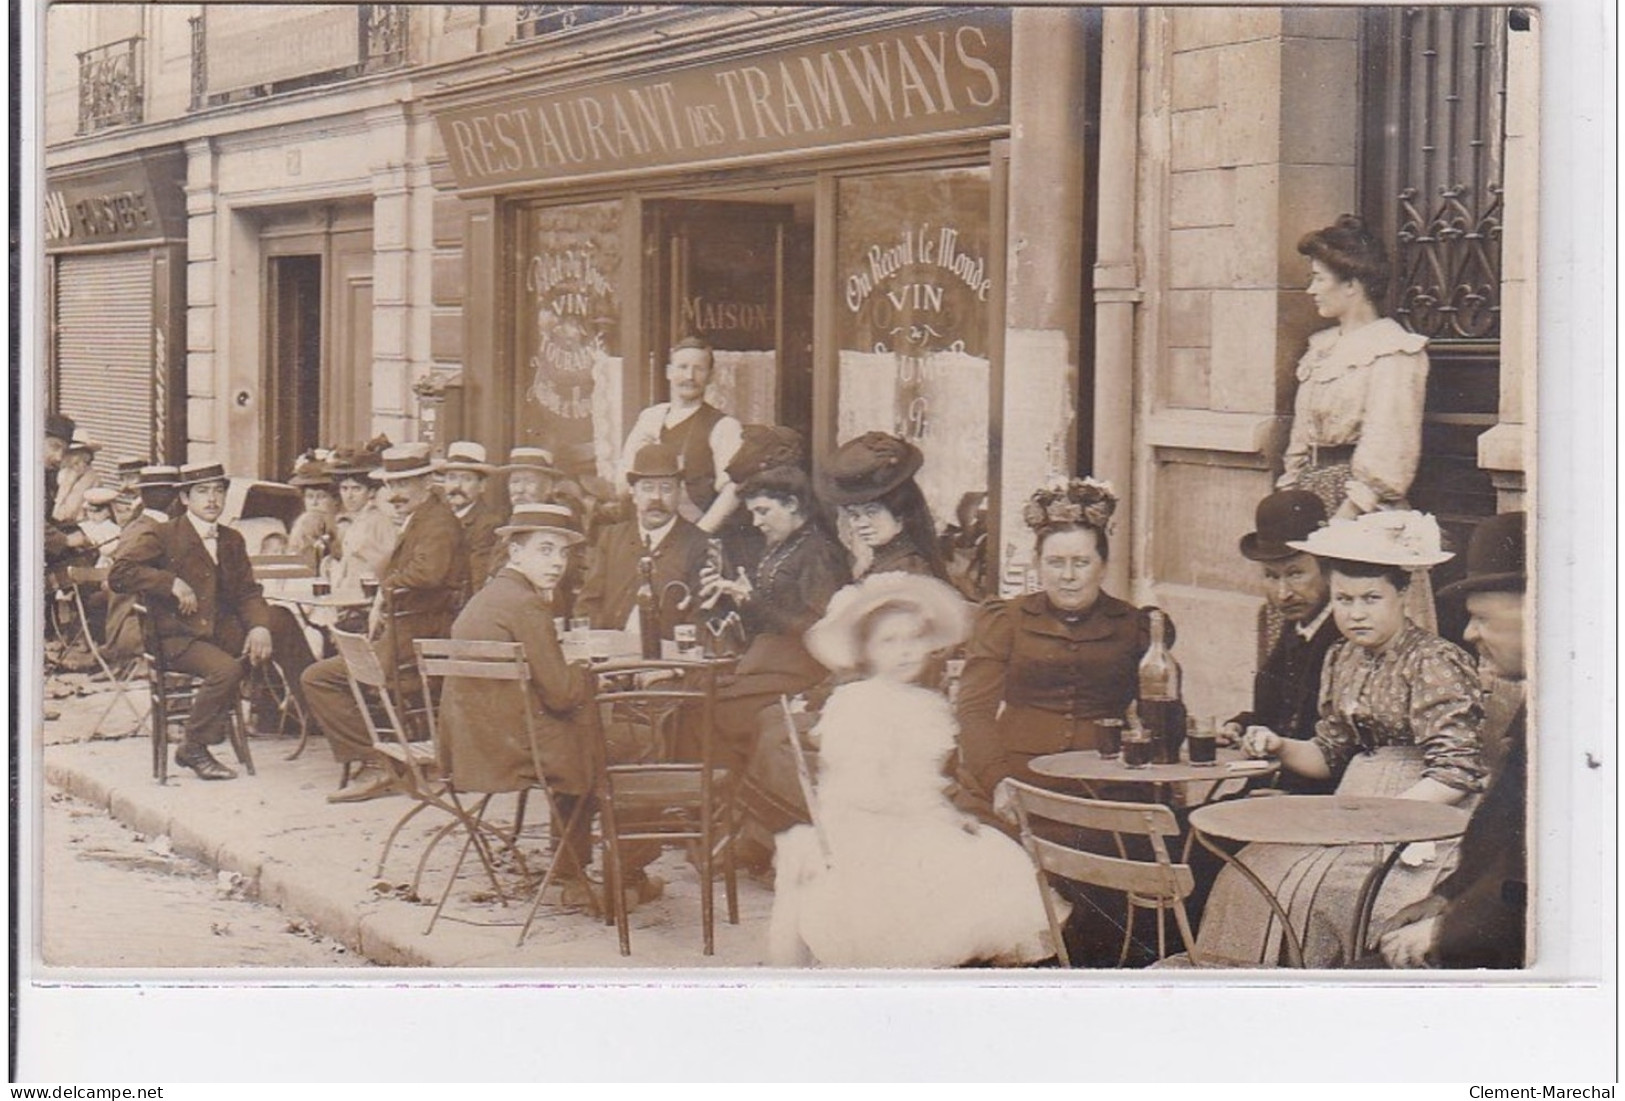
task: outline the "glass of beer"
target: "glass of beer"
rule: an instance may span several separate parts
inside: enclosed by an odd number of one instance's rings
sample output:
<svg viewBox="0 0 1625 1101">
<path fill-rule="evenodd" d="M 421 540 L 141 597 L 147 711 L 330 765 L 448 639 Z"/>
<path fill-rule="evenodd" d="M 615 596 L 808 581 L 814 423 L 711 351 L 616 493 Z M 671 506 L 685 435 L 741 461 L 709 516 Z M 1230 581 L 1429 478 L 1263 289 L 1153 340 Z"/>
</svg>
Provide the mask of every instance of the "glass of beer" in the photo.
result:
<svg viewBox="0 0 1625 1101">
<path fill-rule="evenodd" d="M 1187 741 L 1189 761 L 1192 765 L 1211 766 L 1215 765 L 1218 733 L 1216 721 L 1212 716 L 1200 721 L 1192 720 L 1188 728 Z"/>
<path fill-rule="evenodd" d="M 698 629 L 695 624 L 676 624 L 673 629 L 673 636 L 678 656 L 683 659 L 695 660 L 701 656 Z"/>
<path fill-rule="evenodd" d="M 1137 723 L 1125 729 L 1122 736 L 1121 750 L 1122 762 L 1126 768 L 1142 768 L 1150 765 L 1153 755 L 1153 742 L 1149 730 Z"/>
<path fill-rule="evenodd" d="M 369 577 L 364 577 L 361 581 L 362 592 L 365 599 L 370 601 L 376 598 L 379 590 L 379 583 L 378 579 Z"/>
<path fill-rule="evenodd" d="M 1125 720 L 1112 718 L 1096 719 L 1097 735 L 1096 733 L 1097 751 L 1102 759 L 1118 758 L 1122 748 Z"/>
<path fill-rule="evenodd" d="M 311 581 L 311 589 L 313 597 L 326 597 L 330 595 L 331 591 L 331 585 L 329 581 L 325 579 L 318 578 Z"/>
</svg>

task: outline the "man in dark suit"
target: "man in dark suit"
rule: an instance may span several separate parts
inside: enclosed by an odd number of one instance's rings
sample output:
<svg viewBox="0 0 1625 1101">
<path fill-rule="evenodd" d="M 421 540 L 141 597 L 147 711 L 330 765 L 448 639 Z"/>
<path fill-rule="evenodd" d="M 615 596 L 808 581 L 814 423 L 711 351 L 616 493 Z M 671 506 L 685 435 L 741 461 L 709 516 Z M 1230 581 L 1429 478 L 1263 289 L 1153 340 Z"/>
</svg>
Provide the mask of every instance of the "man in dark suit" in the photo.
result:
<svg viewBox="0 0 1625 1101">
<path fill-rule="evenodd" d="M 433 490 L 431 461 L 427 447 L 415 444 L 388 449 L 383 456 L 383 465 L 370 476 L 385 484 L 379 495 L 392 510 L 402 531 L 380 579 L 379 592 L 369 613 L 368 631 L 384 670 L 397 671 L 402 694 L 414 695 L 418 691 L 413 643 L 418 638 L 444 637 L 452 623 L 459 596 L 467 582 L 463 527 L 449 505 Z M 351 692 L 343 659 L 337 656 L 310 665 L 302 679 L 310 710 L 329 740 L 336 759 L 342 763 L 358 761 L 387 766 L 387 762 L 374 759 L 367 727 Z M 331 802 L 355 802 L 392 794 L 395 777 L 387 771 L 370 784 L 329 795 Z"/>
<path fill-rule="evenodd" d="M 1488 968 L 1514 969 L 1525 966 L 1527 906 L 1526 808 L 1527 786 L 1526 707 L 1521 705 L 1506 733 L 1508 749 L 1500 771 L 1472 815 L 1460 845 L 1457 869 L 1436 885 L 1430 896 L 1399 911 L 1389 922 L 1377 945 L 1383 959 L 1391 967 Z M 1525 513 L 1509 511 L 1479 524 L 1468 546 L 1466 578 L 1438 591 L 1439 600 L 1464 599 L 1470 618 L 1463 639 L 1476 647 L 1482 666 L 1511 681 L 1525 680 L 1524 594 L 1526 586 Z"/>
<path fill-rule="evenodd" d="M 1300 541 L 1327 522 L 1324 506 L 1315 494 L 1299 490 L 1283 490 L 1270 494 L 1257 505 L 1254 531 L 1240 540 L 1241 555 L 1261 564 L 1270 612 L 1282 620 L 1280 635 L 1255 677 L 1252 709 L 1237 715 L 1225 724 L 1228 737 L 1237 742 L 1252 725 L 1266 727 L 1283 737 L 1304 740 L 1313 737 L 1318 716 L 1318 694 L 1322 667 L 1329 650 L 1340 636 L 1330 612 L 1328 583 L 1318 558 L 1286 545 L 1290 541 Z M 1281 785 L 1301 794 L 1331 791 L 1330 783 L 1284 774 Z"/>
<path fill-rule="evenodd" d="M 504 519 L 485 497 L 486 481 L 495 468 L 487 462 L 485 448 L 476 442 L 456 441 L 448 446 L 445 460 L 438 467 L 442 480 L 442 494 L 463 527 L 469 592 L 477 591 L 498 566 L 492 559 L 497 542 L 497 529 Z"/>
<path fill-rule="evenodd" d="M 178 487 L 187 512 L 167 524 L 137 519 L 116 552 L 108 583 L 113 592 L 143 595 L 149 604 L 155 633 L 168 668 L 202 678 L 175 761 L 205 780 L 235 779 L 236 772 L 214 758 L 208 748 L 224 741 L 244 673 L 243 656 L 256 666 L 275 656 L 287 666 L 299 666 L 298 649 L 308 650 L 290 619 L 279 629 L 254 577 L 242 535 L 217 523 L 225 502 L 227 482 L 219 463 L 192 464 L 179 471 Z"/>
<path fill-rule="evenodd" d="M 601 536 L 576 605 L 577 614 L 588 616 L 594 629 L 628 629 L 635 626 L 636 595 L 640 579 L 640 560 L 647 556 L 652 562 L 652 587 L 660 613 L 660 635 L 669 639 L 680 622 L 696 622 L 699 573 L 705 563 L 708 546 L 707 536 L 694 524 L 677 514 L 681 487 L 678 454 L 666 445 L 654 444 L 639 449 L 626 473 L 636 513 L 635 518 L 607 528 Z"/>
</svg>

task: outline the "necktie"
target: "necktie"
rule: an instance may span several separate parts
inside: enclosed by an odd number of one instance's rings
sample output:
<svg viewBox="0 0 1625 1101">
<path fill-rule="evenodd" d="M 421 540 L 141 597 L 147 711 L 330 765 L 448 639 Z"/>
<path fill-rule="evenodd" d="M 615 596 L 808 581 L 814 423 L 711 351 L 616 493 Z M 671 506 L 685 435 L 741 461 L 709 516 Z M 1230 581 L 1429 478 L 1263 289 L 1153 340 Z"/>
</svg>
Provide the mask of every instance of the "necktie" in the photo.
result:
<svg viewBox="0 0 1625 1101">
<path fill-rule="evenodd" d="M 213 561 L 218 562 L 217 525 L 210 525 L 201 532 L 201 537 L 207 552 Z"/>
</svg>

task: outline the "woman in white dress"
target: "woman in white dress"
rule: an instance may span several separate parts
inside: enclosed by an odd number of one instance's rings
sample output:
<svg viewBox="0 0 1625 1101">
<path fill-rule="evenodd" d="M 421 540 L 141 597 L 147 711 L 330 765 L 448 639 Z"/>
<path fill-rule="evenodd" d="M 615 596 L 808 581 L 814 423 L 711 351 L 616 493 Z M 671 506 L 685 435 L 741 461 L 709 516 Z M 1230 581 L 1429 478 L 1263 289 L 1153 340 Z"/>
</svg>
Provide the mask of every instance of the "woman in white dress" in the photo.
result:
<svg viewBox="0 0 1625 1101">
<path fill-rule="evenodd" d="M 931 577 L 883 572 L 840 591 L 805 639 L 810 652 L 836 673 L 863 675 L 832 693 L 813 733 L 820 749 L 814 826 L 798 826 L 777 836 L 776 894 L 770 928 L 769 961 L 777 966 L 816 965 L 842 967 L 948 967 L 975 962 L 1010 965 L 1030 964 L 1055 955 L 1033 865 L 1018 843 L 955 809 L 945 794 L 957 729 L 950 704 L 940 693 L 915 683 L 934 652 L 964 640 L 970 610 L 950 586 Z"/>
</svg>

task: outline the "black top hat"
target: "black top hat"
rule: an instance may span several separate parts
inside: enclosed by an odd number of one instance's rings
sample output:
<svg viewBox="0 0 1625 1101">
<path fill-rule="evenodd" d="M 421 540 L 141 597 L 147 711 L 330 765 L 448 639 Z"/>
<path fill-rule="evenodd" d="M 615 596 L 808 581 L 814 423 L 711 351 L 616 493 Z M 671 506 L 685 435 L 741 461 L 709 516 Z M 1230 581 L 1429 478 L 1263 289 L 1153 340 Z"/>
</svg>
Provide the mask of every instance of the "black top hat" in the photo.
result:
<svg viewBox="0 0 1625 1101">
<path fill-rule="evenodd" d="M 76 426 L 75 421 L 69 416 L 59 413 L 48 413 L 46 417 L 46 437 L 59 439 L 65 443 L 71 442 Z"/>
<path fill-rule="evenodd" d="M 1526 561 L 1526 514 L 1520 510 L 1499 514 L 1480 523 L 1471 536 L 1466 556 L 1467 574 L 1463 579 L 1438 590 L 1437 597 L 1441 599 L 1457 599 L 1479 592 L 1524 592 L 1527 584 Z"/>
<path fill-rule="evenodd" d="M 1291 541 L 1301 541 L 1327 523 L 1326 508 L 1316 494 L 1302 490 L 1288 489 L 1274 492 L 1259 502 L 1255 512 L 1255 530 L 1240 539 L 1240 554 L 1254 561 L 1275 561 L 1292 557 L 1303 552 L 1285 544 Z"/>
<path fill-rule="evenodd" d="M 784 426 L 746 425 L 742 429 L 740 446 L 725 468 L 726 475 L 738 486 L 754 475 L 768 469 L 785 466 L 802 467 L 806 466 L 806 449 L 801 435 L 795 430 Z"/>
<path fill-rule="evenodd" d="M 632 464 L 626 472 L 626 480 L 630 485 L 642 478 L 677 478 L 681 476 L 679 457 L 673 448 L 663 444 L 650 444 L 639 449 L 636 453 Z"/>
<path fill-rule="evenodd" d="M 179 476 L 176 483 L 178 487 L 183 489 L 202 484 L 228 481 L 222 466 L 219 462 L 204 462 L 188 464 L 180 468 Z"/>
<path fill-rule="evenodd" d="M 873 430 L 843 444 L 829 459 L 819 476 L 819 493 L 827 502 L 837 505 L 855 504 L 876 500 L 912 477 L 922 466 L 924 457 L 919 448 L 899 437 Z"/>
</svg>

